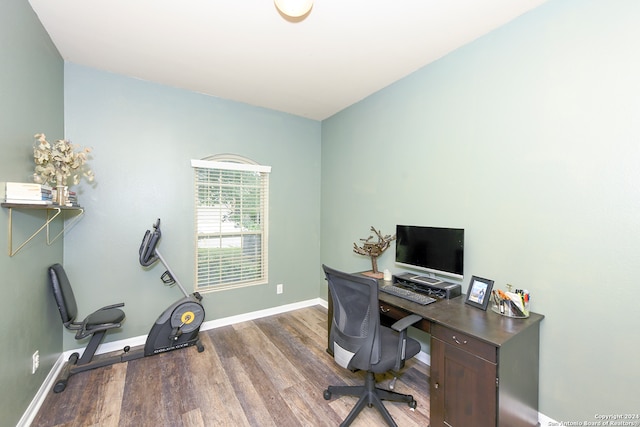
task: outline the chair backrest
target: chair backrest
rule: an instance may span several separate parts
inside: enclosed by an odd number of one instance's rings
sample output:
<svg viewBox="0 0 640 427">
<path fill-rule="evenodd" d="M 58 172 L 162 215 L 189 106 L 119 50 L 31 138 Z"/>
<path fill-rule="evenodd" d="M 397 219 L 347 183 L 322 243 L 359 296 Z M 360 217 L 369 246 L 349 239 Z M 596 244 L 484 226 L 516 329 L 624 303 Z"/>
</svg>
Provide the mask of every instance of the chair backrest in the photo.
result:
<svg viewBox="0 0 640 427">
<path fill-rule="evenodd" d="M 323 269 L 330 289 L 333 305 L 333 316 L 330 334 L 330 348 L 337 363 L 348 369 L 357 369 L 368 370 L 371 365 L 379 362 L 381 349 L 380 336 L 380 320 L 378 308 L 378 281 L 374 278 L 341 272 L 323 265 Z"/>
<path fill-rule="evenodd" d="M 66 326 L 74 321 L 78 312 L 77 306 L 74 294 L 65 271 L 61 264 L 54 264 L 48 268 L 50 282 L 55 300 L 63 323 Z"/>
</svg>

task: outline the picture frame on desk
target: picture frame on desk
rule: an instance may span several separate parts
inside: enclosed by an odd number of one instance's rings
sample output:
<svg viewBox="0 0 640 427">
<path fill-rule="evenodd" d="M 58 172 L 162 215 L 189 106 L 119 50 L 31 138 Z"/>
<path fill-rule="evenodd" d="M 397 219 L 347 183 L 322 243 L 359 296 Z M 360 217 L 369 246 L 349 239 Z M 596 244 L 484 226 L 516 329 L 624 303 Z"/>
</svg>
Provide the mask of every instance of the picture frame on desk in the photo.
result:
<svg viewBox="0 0 640 427">
<path fill-rule="evenodd" d="M 494 282 L 493 280 L 483 278 L 476 276 L 472 276 L 468 288 L 465 303 L 475 307 L 486 311 L 491 295 L 492 289 Z"/>
</svg>

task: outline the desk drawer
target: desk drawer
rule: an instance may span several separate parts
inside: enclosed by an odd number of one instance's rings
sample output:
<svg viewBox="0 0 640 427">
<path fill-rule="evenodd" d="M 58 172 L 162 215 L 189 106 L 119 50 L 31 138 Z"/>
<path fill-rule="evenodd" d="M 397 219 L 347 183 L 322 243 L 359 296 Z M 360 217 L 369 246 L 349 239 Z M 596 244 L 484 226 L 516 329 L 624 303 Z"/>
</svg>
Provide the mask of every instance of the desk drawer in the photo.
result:
<svg viewBox="0 0 640 427">
<path fill-rule="evenodd" d="M 381 318 L 381 323 L 386 326 L 390 326 L 395 321 L 399 320 L 413 313 L 400 308 L 393 305 L 388 304 L 382 301 L 379 301 L 379 307 Z M 418 322 L 412 325 L 412 326 L 421 330 L 428 333 L 430 332 L 430 322 L 424 319 L 423 319 Z"/>
<path fill-rule="evenodd" d="M 446 343 L 494 363 L 497 363 L 497 347 L 462 333 L 450 329 L 438 324 L 433 324 L 431 328 L 432 337 L 437 338 Z"/>
<path fill-rule="evenodd" d="M 387 304 L 381 301 L 379 301 L 380 310 L 380 314 L 385 316 L 394 320 L 398 320 L 410 314 L 407 312 L 399 308 L 392 305 Z"/>
</svg>

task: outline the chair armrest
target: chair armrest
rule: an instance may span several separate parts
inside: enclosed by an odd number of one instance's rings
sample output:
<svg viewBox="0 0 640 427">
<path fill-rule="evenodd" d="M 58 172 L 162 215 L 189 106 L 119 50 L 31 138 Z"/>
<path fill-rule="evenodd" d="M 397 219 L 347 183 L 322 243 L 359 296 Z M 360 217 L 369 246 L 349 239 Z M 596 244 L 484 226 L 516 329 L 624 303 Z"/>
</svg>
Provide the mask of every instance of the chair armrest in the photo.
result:
<svg viewBox="0 0 640 427">
<path fill-rule="evenodd" d="M 423 318 L 415 314 L 412 314 L 399 320 L 392 324 L 390 328 L 395 331 L 399 333 L 398 349 L 397 350 L 396 362 L 394 366 L 394 370 L 398 370 L 403 367 L 406 355 L 407 328 L 412 325 L 421 320 Z"/>
<path fill-rule="evenodd" d="M 412 314 L 397 321 L 389 327 L 394 330 L 398 332 L 405 330 L 410 326 L 423 319 L 422 317 L 416 314 Z"/>
</svg>

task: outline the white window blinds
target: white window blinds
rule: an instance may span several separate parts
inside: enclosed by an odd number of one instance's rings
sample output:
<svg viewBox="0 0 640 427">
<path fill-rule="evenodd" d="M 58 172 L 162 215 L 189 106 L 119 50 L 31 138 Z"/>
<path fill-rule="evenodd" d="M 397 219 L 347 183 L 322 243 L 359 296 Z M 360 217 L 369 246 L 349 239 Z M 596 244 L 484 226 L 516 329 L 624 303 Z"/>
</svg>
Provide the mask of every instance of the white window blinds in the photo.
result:
<svg viewBox="0 0 640 427">
<path fill-rule="evenodd" d="M 191 160 L 195 178 L 196 246 L 196 290 L 201 292 L 267 283 L 268 279 L 267 257 L 268 239 L 268 188 L 270 167 L 246 162 L 240 163 L 239 158 L 234 157 L 232 161 Z"/>
</svg>

